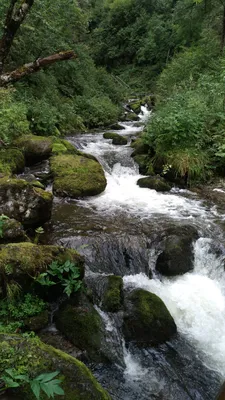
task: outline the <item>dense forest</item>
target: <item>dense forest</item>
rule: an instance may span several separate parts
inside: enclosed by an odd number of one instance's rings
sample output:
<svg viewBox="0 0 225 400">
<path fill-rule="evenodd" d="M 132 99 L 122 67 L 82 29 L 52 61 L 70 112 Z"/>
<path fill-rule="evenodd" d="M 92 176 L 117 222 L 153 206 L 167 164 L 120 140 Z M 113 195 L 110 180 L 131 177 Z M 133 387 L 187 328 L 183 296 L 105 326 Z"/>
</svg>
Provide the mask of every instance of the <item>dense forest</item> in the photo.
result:
<svg viewBox="0 0 225 400">
<path fill-rule="evenodd" d="M 0 393 L 14 396 L 5 398 L 28 400 L 50 398 L 72 400 L 158 399 L 179 400 L 188 399 L 211 400 L 221 385 L 224 362 L 224 275 L 225 117 L 225 0 L 0 0 Z"/>
</svg>

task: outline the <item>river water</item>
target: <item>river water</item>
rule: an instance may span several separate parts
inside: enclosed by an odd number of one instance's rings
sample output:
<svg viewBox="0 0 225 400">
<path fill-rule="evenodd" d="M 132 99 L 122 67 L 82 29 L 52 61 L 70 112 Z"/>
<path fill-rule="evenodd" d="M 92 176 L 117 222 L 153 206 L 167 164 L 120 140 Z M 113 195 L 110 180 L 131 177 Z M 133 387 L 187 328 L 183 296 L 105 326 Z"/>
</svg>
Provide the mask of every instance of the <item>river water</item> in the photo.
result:
<svg viewBox="0 0 225 400">
<path fill-rule="evenodd" d="M 97 157 L 104 168 L 107 181 L 106 191 L 99 196 L 77 201 L 55 199 L 52 223 L 51 242 L 78 249 L 86 257 L 87 282 L 90 277 L 95 279 L 110 273 L 122 275 L 125 287 L 143 288 L 158 295 L 164 302 L 175 320 L 178 330 L 177 336 L 169 342 L 156 348 L 138 349 L 132 344 L 126 347 L 115 316 L 98 310 L 106 326 L 112 346 L 118 346 L 120 356 L 123 360 L 110 366 L 90 365 L 91 369 L 103 386 L 107 388 L 113 399 L 127 400 L 148 399 L 183 400 L 190 399 L 201 400 L 214 399 L 221 383 L 225 377 L 225 276 L 224 265 L 225 255 L 223 231 L 218 223 L 224 220 L 224 215 L 220 215 L 213 204 L 207 204 L 190 191 L 174 189 L 166 194 L 138 187 L 135 182 L 141 177 L 131 155 L 132 150 L 129 145 L 123 146 L 113 146 L 110 140 L 105 140 L 102 133 L 89 134 L 67 137 L 78 148 Z M 200 237 L 194 245 L 195 259 L 193 272 L 170 279 L 157 275 L 154 268 L 163 234 L 168 227 L 182 227 L 190 224 L 198 230 Z M 143 129 L 127 123 L 119 133 L 131 139 Z M 148 116 L 147 109 L 143 109 L 142 120 Z"/>
</svg>

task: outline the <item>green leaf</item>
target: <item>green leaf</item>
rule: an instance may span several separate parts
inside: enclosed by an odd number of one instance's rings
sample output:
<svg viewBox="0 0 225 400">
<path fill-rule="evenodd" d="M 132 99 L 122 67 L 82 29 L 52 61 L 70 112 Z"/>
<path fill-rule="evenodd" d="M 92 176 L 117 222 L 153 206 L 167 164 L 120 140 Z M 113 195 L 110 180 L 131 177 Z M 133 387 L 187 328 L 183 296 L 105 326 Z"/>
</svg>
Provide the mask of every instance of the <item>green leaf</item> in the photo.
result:
<svg viewBox="0 0 225 400">
<path fill-rule="evenodd" d="M 41 399 L 40 398 L 40 384 L 35 378 L 34 380 L 30 382 L 31 389 L 33 392 L 37 400 Z"/>
<path fill-rule="evenodd" d="M 59 371 L 55 371 L 51 373 L 46 373 L 42 374 L 35 378 L 35 380 L 36 380 L 40 381 L 44 383 L 49 381 L 51 380 L 59 374 Z"/>
</svg>

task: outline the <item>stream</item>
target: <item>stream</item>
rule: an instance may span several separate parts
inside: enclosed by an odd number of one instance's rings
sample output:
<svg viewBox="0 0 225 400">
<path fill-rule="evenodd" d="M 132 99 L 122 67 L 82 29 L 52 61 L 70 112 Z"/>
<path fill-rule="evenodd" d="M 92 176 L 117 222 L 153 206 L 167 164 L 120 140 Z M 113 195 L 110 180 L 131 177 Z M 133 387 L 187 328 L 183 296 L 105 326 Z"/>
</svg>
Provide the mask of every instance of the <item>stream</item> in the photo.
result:
<svg viewBox="0 0 225 400">
<path fill-rule="evenodd" d="M 99 196 L 77 201 L 55 198 L 51 227 L 48 242 L 77 249 L 86 258 L 86 280 L 87 284 L 100 286 L 105 275 L 114 274 L 123 276 L 124 286 L 144 289 L 156 294 L 163 300 L 176 322 L 178 333 L 172 340 L 156 348 L 139 349 L 133 343 L 126 347 L 120 329 L 120 316 L 104 312 L 97 308 L 106 326 L 109 346 L 115 353 L 112 365 L 88 365 L 101 384 L 107 389 L 113 400 L 148 400 L 152 399 L 165 400 L 214 400 L 221 384 L 225 378 L 225 243 L 223 231 L 219 222 L 224 221 L 225 215 L 219 213 L 213 204 L 207 204 L 194 193 L 187 190 L 173 189 L 166 194 L 138 187 L 136 183 L 141 176 L 131 156 L 130 140 L 141 131 L 142 127 L 135 127 L 133 123 L 126 123 L 118 133 L 128 137 L 128 146 L 113 146 L 110 140 L 105 140 L 102 133 L 84 134 L 66 138 L 79 149 L 95 156 L 103 166 L 107 180 L 106 191 Z M 162 237 L 169 227 L 181 227 L 185 225 L 194 226 L 198 231 L 200 237 L 194 245 L 194 270 L 184 275 L 168 279 L 156 273 L 155 268 L 156 259 L 161 250 Z M 141 119 L 146 119 L 148 113 L 144 107 Z"/>
</svg>

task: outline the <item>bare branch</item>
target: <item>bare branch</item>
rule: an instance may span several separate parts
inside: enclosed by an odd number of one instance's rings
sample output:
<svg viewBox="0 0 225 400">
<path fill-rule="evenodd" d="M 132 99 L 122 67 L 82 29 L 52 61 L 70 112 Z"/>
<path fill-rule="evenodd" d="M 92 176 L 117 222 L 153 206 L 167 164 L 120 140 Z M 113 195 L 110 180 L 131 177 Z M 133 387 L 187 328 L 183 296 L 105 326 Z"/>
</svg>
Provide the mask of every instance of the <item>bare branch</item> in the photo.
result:
<svg viewBox="0 0 225 400">
<path fill-rule="evenodd" d="M 21 80 L 24 77 L 32 74 L 37 72 L 42 69 L 48 67 L 53 64 L 57 62 L 62 61 L 74 59 L 78 56 L 72 51 L 67 51 L 63 52 L 57 53 L 41 59 L 38 59 L 31 63 L 25 65 L 9 73 L 4 74 L 0 75 L 0 86 L 6 86 L 11 83 Z"/>
</svg>

